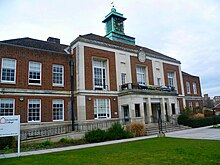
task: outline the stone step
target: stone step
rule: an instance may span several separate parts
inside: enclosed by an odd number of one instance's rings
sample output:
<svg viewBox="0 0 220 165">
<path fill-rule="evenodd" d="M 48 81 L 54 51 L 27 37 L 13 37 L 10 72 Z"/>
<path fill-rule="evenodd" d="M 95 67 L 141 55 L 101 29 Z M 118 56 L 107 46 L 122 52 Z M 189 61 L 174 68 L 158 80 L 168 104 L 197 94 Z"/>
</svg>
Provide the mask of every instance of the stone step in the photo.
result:
<svg viewBox="0 0 220 165">
<path fill-rule="evenodd" d="M 172 132 L 182 130 L 188 129 L 191 127 L 180 125 L 175 125 L 168 123 L 167 122 L 166 126 L 164 125 L 162 126 L 162 130 L 164 133 L 168 132 Z M 145 130 L 145 135 L 151 135 L 158 134 L 159 131 L 158 126 L 157 124 L 152 125 L 152 124 L 150 125 L 146 125 Z"/>
</svg>

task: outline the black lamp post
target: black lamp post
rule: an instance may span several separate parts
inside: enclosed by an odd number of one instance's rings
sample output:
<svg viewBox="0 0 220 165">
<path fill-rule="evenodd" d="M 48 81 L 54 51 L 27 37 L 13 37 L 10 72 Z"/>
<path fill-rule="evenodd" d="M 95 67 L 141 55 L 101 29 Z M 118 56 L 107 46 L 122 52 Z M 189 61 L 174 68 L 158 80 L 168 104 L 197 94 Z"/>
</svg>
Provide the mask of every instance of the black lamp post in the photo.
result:
<svg viewBox="0 0 220 165">
<path fill-rule="evenodd" d="M 72 131 L 75 131 L 74 116 L 74 67 L 73 54 L 71 50 L 71 46 L 70 48 L 70 58 L 71 58 L 69 63 L 70 67 L 70 73 L 71 89 L 71 108 L 72 124 Z"/>
<path fill-rule="evenodd" d="M 159 103 L 157 108 L 158 112 L 158 122 L 159 136 L 160 136 L 161 132 L 163 135 L 162 123 L 161 114 L 161 110 L 160 105 Z"/>
</svg>

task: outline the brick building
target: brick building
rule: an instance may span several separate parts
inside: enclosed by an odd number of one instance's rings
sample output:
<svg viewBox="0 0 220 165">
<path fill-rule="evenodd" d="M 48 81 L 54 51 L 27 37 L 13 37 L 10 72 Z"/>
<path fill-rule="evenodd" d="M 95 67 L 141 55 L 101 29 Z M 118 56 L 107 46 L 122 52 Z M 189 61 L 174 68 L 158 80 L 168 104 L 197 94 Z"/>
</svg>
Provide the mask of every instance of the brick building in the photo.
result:
<svg viewBox="0 0 220 165">
<path fill-rule="evenodd" d="M 186 107 L 192 110 L 194 109 L 198 109 L 202 110 L 203 106 L 203 100 L 201 91 L 200 80 L 198 76 L 194 76 L 189 74 L 185 72 L 182 72 L 184 88 L 185 92 Z"/>
<path fill-rule="evenodd" d="M 125 35 L 124 30 L 124 24 L 125 18 L 113 8 L 103 21 L 106 25 L 106 36 L 102 37 L 94 34 L 81 35 L 74 40 L 70 45 L 61 45 L 59 39 L 49 37 L 47 41 L 41 41 L 29 38 L 13 39 L 0 42 L 1 81 L 0 86 L 0 115 L 6 115 L 21 114 L 21 123 L 52 122 L 61 122 L 71 120 L 70 85 L 70 68 L 69 63 L 73 54 L 74 59 L 74 95 L 75 119 L 77 123 L 91 123 L 95 121 L 111 121 L 122 120 L 123 122 L 136 121 L 147 123 L 157 122 L 158 115 L 164 120 L 169 121 L 171 116 L 174 117 L 184 108 L 192 103 L 192 107 L 202 106 L 201 97 L 201 90 L 199 78 L 185 73 L 181 71 L 181 65 L 180 61 L 150 49 L 135 44 L 135 38 Z M 189 84 L 190 94 L 188 91 L 187 81 Z"/>
</svg>

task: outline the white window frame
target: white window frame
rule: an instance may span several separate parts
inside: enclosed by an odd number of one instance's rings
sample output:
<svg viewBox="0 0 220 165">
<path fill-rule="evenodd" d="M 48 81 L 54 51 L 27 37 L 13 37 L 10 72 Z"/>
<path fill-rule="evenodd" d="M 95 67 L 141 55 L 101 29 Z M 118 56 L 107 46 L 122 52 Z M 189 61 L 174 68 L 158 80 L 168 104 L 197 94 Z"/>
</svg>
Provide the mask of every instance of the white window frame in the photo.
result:
<svg viewBox="0 0 220 165">
<path fill-rule="evenodd" d="M 17 60 L 16 59 L 6 58 L 2 58 L 1 74 L 1 82 L 4 83 L 8 83 L 15 84 L 16 82 L 16 72 Z M 14 63 L 14 69 L 13 67 L 14 71 L 14 81 L 3 80 L 3 69 L 5 68 L 4 64 L 5 66 L 4 62 L 5 60 L 9 60 L 12 61 L 13 59 Z M 5 67 L 7 68 L 5 69 L 9 69 L 9 68 Z M 11 67 L 10 70 L 11 69 L 12 69 Z"/>
<path fill-rule="evenodd" d="M 168 79 L 168 86 L 175 87 L 176 87 L 175 73 L 176 72 L 171 72 L 171 71 L 167 73 Z"/>
<path fill-rule="evenodd" d="M 94 99 L 94 119 L 110 119 L 111 117 L 111 110 L 110 99 L 100 98 L 98 99 Z M 107 115 L 100 117 L 99 116 L 99 108 L 101 108 L 99 102 L 103 101 L 104 100 L 105 102 L 105 106 L 106 104 L 105 110 L 105 114 Z M 95 116 L 96 113 L 96 118 Z"/>
<path fill-rule="evenodd" d="M 7 104 L 11 104 L 12 102 L 13 106 L 13 108 L 12 111 L 13 109 L 12 115 L 5 115 L 5 112 L 3 116 L 11 116 L 15 114 L 15 99 L 9 98 L 1 98 L 0 101 L 0 108 L 1 110 L 1 105 L 2 103 Z M 1 115 L 0 114 L 0 116 L 1 116 Z"/>
<path fill-rule="evenodd" d="M 92 63 L 93 67 L 93 86 L 94 90 L 106 90 L 108 89 L 107 80 L 107 60 L 94 58 L 93 59 Z M 102 70 L 101 71 L 101 78 L 102 80 L 101 85 L 95 85 L 95 68 Z M 102 66 L 97 66 L 95 65 L 95 61 L 98 62 L 102 63 Z"/>
<path fill-rule="evenodd" d="M 186 86 L 187 94 L 191 94 L 190 83 L 191 82 L 186 81 Z"/>
<path fill-rule="evenodd" d="M 141 85 L 146 85 L 147 84 L 146 81 L 146 67 L 137 65 L 136 67 L 136 71 L 137 83 Z"/>
<path fill-rule="evenodd" d="M 31 85 L 41 85 L 41 81 L 43 80 L 41 80 L 42 78 L 42 63 L 39 62 L 29 61 L 29 66 L 28 77 L 28 84 Z M 40 79 L 32 79 L 33 80 L 39 80 L 40 82 L 40 83 L 31 83 L 29 82 L 31 79 L 30 78 L 30 74 L 31 68 L 30 70 L 31 64 L 40 64 Z M 37 71 L 36 71 L 34 72 L 39 72 Z"/>
<path fill-rule="evenodd" d="M 197 89 L 197 85 L 194 81 L 193 84 L 193 91 L 196 96 L 198 94 Z"/>
<path fill-rule="evenodd" d="M 122 85 L 126 83 L 126 73 L 121 73 L 121 83 Z"/>
<path fill-rule="evenodd" d="M 57 64 L 53 64 L 52 69 L 52 76 L 53 86 L 64 87 L 64 66 L 62 65 Z M 62 68 L 62 83 L 60 84 L 58 83 L 54 83 L 54 67 L 55 67 L 59 68 L 58 67 Z"/>
<path fill-rule="evenodd" d="M 34 122 L 38 123 L 36 122 L 41 122 L 41 99 L 28 99 L 28 103 L 27 108 L 28 109 L 27 114 L 28 112 L 27 119 L 28 123 L 36 123 Z M 39 109 L 39 120 L 36 120 L 32 121 L 34 120 L 30 121 L 29 120 L 29 105 L 31 101 L 35 100 L 33 101 L 39 101 L 40 106 Z"/>
<path fill-rule="evenodd" d="M 52 102 L 52 117 L 53 121 L 64 121 L 64 100 L 62 99 L 53 99 Z M 54 117 L 54 104 L 62 104 L 62 119 L 55 120 Z"/>
</svg>

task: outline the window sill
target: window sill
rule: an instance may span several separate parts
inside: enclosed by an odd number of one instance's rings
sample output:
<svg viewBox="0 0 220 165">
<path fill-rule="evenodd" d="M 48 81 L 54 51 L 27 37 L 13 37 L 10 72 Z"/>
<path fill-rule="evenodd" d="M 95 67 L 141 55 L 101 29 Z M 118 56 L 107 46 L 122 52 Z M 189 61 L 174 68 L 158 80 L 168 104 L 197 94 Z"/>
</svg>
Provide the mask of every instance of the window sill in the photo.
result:
<svg viewBox="0 0 220 165">
<path fill-rule="evenodd" d="M 17 83 L 15 82 L 5 81 L 1 81 L 1 84 L 8 84 L 15 85 Z"/>
<path fill-rule="evenodd" d="M 53 88 L 54 87 L 64 88 L 64 85 L 57 85 L 53 84 Z"/>
<path fill-rule="evenodd" d="M 34 84 L 30 83 L 27 85 L 32 86 L 42 86 L 42 84 Z"/>
</svg>

